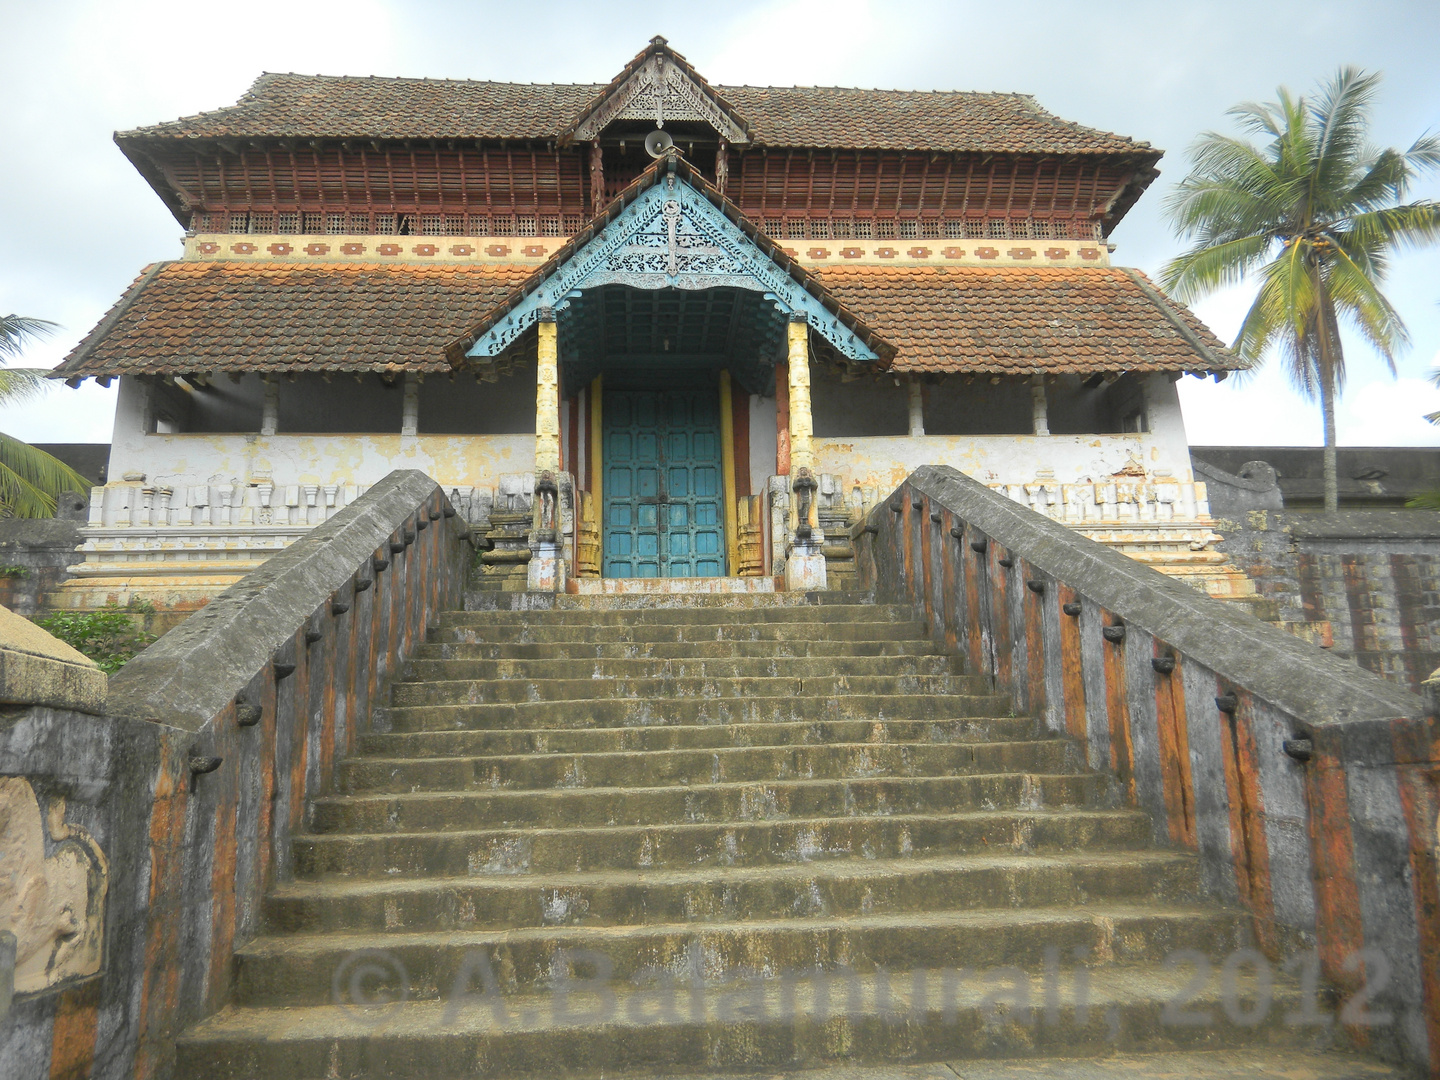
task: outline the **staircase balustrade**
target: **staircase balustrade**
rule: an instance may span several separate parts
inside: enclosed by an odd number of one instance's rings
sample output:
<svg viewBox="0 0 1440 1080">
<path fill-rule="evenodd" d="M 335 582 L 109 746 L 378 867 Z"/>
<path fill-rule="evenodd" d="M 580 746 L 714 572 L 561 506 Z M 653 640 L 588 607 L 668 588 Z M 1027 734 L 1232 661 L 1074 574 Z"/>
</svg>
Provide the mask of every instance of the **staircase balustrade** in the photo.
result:
<svg viewBox="0 0 1440 1080">
<path fill-rule="evenodd" d="M 1050 729 L 1080 742 L 1092 767 L 1114 775 L 1113 799 L 1147 811 L 1157 839 L 1198 852 L 1205 888 L 1218 899 L 1242 902 L 1252 914 L 1256 939 L 1273 960 L 1317 948 L 1324 977 L 1341 991 L 1340 1021 L 1361 1046 L 1430 1076 L 1440 1069 L 1440 879 L 1437 875 L 1437 780 L 1440 776 L 1440 730 L 1434 705 L 1344 660 L 1081 535 L 946 466 L 921 467 L 852 529 L 861 584 L 883 602 L 915 604 L 934 640 L 966 656 L 972 672 L 989 674 L 995 689 L 1012 694 L 1016 714 L 1042 716 Z M 1389 1015 L 1394 1023 L 1382 1036 L 1372 1021 Z"/>
</svg>

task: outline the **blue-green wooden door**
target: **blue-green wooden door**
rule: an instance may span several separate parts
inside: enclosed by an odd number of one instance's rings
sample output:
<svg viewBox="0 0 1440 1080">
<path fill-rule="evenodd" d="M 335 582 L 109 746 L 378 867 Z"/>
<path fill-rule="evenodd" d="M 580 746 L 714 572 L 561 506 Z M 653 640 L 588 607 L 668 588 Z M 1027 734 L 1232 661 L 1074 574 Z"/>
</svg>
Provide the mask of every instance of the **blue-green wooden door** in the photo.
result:
<svg viewBox="0 0 1440 1080">
<path fill-rule="evenodd" d="M 713 390 L 680 389 L 659 391 L 606 391 L 603 400 L 604 575 L 608 577 L 718 577 L 725 573 L 722 502 L 723 488 L 717 392 Z"/>
</svg>

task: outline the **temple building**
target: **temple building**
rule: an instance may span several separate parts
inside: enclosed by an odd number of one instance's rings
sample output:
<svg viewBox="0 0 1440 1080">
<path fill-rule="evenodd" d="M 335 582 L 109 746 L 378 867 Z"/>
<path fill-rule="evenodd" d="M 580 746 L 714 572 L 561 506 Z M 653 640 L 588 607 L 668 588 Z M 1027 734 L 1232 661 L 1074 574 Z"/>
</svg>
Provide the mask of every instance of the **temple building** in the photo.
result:
<svg viewBox="0 0 1440 1080">
<path fill-rule="evenodd" d="M 1113 264 L 1109 234 L 1157 175 L 1158 149 L 1057 118 L 1022 94 L 712 85 L 658 36 L 605 86 L 263 74 L 235 106 L 117 134 L 116 141 L 185 229 L 183 254 L 148 267 L 56 372 L 68 382 L 120 380 L 108 483 L 93 490 L 80 564 L 63 588 L 65 606 L 87 607 L 137 594 L 176 611 L 196 607 L 399 467 L 430 473 L 484 537 L 483 582 L 494 589 L 623 589 L 632 578 L 755 578 L 755 588 L 843 586 L 853 573 L 849 527 L 920 464 L 948 463 L 1043 513 L 1220 595 L 1243 588 L 1217 551 L 1203 484 L 1195 482 L 1175 384 L 1184 375 L 1221 378 L 1242 364 L 1187 310 L 1170 302 L 1141 272 Z"/>
</svg>

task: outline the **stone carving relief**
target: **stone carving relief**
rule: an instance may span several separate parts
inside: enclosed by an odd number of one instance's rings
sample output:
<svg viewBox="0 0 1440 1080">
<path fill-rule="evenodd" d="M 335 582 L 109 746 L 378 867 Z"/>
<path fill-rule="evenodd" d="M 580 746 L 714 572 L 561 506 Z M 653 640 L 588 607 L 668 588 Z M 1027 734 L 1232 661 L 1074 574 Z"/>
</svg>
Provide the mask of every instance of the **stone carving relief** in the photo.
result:
<svg viewBox="0 0 1440 1080">
<path fill-rule="evenodd" d="M 38 992 L 99 971 L 103 953 L 104 909 L 108 880 L 108 863 L 97 842 L 83 829 L 66 823 L 64 799 L 51 800 L 45 816 L 31 783 L 23 777 L 0 777 L 0 931 L 14 936 L 13 992 L 19 994 Z"/>
</svg>

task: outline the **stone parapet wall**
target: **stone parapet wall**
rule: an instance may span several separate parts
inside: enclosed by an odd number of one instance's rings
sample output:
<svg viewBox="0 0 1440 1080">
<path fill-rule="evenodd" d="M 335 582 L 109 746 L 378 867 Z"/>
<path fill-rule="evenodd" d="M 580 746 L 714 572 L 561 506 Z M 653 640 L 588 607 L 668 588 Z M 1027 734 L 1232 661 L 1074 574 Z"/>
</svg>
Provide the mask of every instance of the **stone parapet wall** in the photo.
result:
<svg viewBox="0 0 1440 1080">
<path fill-rule="evenodd" d="M 1353 659 L 1364 668 L 1416 690 L 1440 663 L 1440 514 L 1401 510 L 1343 510 L 1336 514 L 1255 510 L 1218 518 L 1215 526 L 1225 539 L 1215 546 L 1254 581 L 1258 594 L 1274 602 L 1282 622 L 1332 641 L 1335 652 Z"/>
<path fill-rule="evenodd" d="M 107 702 L 35 706 L 0 727 L 0 829 L 23 829 L 41 856 L 68 854 L 54 876 L 61 885 L 86 879 L 66 869 L 83 856 L 108 876 L 103 907 L 103 966 L 81 965 L 51 985 L 25 988 L 0 1021 L 0 1074 L 149 1080 L 174 1074 L 174 1037 L 185 1026 L 225 1005 L 231 992 L 235 953 L 259 928 L 261 899 L 272 883 L 291 876 L 291 835 L 302 826 L 306 800 L 332 788 L 334 767 L 373 725 L 373 703 L 442 610 L 459 606 L 472 554 L 469 528 L 432 479 L 410 470 L 391 474 L 125 666 L 109 682 Z M 6 858 L 15 847 L 6 833 Z"/>
<path fill-rule="evenodd" d="M 1440 1058 L 1440 900 L 1435 849 L 1440 731 L 1433 704 L 1248 614 L 1240 605 L 1220 603 L 1008 500 L 951 468 L 925 466 L 853 528 L 860 582 L 882 601 L 913 604 L 934 638 L 1014 698 L 1016 714 L 1040 716 L 1056 736 L 1073 739 L 1095 769 L 1115 773 L 1115 799 L 1148 813 L 1156 839 L 1196 852 L 1205 889 L 1220 900 L 1240 902 L 1252 912 L 1253 939 L 1272 961 L 1316 963 L 1342 1005 L 1334 1030 L 1418 1075 L 1434 1075 Z M 1368 1001 L 1372 1024 L 1354 1023 L 1360 1002 Z"/>
</svg>

